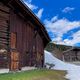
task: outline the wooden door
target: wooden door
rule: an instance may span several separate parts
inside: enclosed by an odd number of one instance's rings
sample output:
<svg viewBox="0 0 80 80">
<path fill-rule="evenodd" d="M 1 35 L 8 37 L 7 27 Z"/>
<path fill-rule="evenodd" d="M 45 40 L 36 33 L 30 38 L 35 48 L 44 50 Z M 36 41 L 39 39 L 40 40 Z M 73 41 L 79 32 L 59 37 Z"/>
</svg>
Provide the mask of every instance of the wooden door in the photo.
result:
<svg viewBox="0 0 80 80">
<path fill-rule="evenodd" d="M 15 50 L 14 49 L 11 53 L 11 71 L 15 71 L 19 69 L 19 52 L 18 52 Z"/>
<path fill-rule="evenodd" d="M 11 33 L 11 63 L 10 67 L 11 71 L 14 71 L 19 69 L 19 53 L 16 48 L 16 39 L 17 41 L 16 37 L 17 39 L 16 33 Z"/>
</svg>

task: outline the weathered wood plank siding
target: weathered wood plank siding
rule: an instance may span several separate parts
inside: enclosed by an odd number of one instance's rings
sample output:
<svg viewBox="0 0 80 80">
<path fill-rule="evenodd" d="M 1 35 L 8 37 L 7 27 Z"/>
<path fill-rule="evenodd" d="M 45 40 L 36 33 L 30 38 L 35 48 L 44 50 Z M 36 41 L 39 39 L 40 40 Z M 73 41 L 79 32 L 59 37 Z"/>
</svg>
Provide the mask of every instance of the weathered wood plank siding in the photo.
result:
<svg viewBox="0 0 80 80">
<path fill-rule="evenodd" d="M 38 66 L 42 66 L 43 65 L 44 57 L 44 47 L 42 39 L 40 35 L 38 33 L 36 39 L 36 43 L 37 55 L 37 64 Z"/>
<path fill-rule="evenodd" d="M 10 56 L 7 54 L 9 54 L 8 50 L 10 41 L 9 38 L 10 38 L 9 35 L 9 8 L 0 2 L 0 63 L 0 68 L 8 68 L 9 66 L 9 62 L 8 64 L 9 60 L 8 57 Z M 2 50 L 4 50 L 4 52 L 1 51 Z"/>
<path fill-rule="evenodd" d="M 10 22 L 10 32 L 13 32 L 17 34 L 17 47 L 16 45 L 17 51 L 21 52 L 20 53 L 21 58 L 20 56 L 21 67 L 22 66 L 27 66 L 25 65 L 30 66 L 37 65 L 36 62 L 40 65 L 42 65 L 42 64 L 41 60 L 40 61 L 41 57 L 42 57 L 42 60 L 43 58 L 42 56 L 43 56 L 44 51 L 43 53 L 43 49 L 44 50 L 43 46 L 43 42 L 39 34 L 37 32 L 37 36 L 35 36 L 35 30 L 34 32 L 35 25 L 34 25 L 29 21 L 30 20 L 26 21 L 24 19 L 17 15 L 12 11 L 11 10 L 11 14 L 9 15 L 11 15 Z M 38 59 L 38 55 L 40 57 L 39 61 Z M 41 54 L 39 55 L 37 54 Z"/>
<path fill-rule="evenodd" d="M 44 48 L 50 40 L 50 39 L 44 27 L 44 26 L 39 20 L 31 11 L 21 0 L 1 0 L 0 3 L 0 45 L 3 45 L 1 46 L 0 47 L 0 49 L 5 48 L 3 49 L 7 49 L 7 55 L 9 59 L 6 59 L 10 62 L 8 62 L 8 66 L 10 70 L 14 70 L 15 68 L 15 70 L 19 69 L 24 66 L 33 66 L 42 67 L 42 66 L 44 62 Z M 17 56 L 18 60 L 16 61 L 15 57 L 13 61 L 13 58 L 10 56 L 16 56 L 16 54 L 18 54 Z"/>
<path fill-rule="evenodd" d="M 23 45 L 22 41 L 23 43 L 22 36 L 23 32 L 22 34 L 23 21 L 24 20 L 20 19 L 19 15 L 18 17 L 11 9 L 10 14 L 10 33 L 16 33 L 16 40 L 17 38 L 16 43 L 16 48 L 17 50 L 20 54 L 20 66 L 22 66 L 21 62 L 22 64 L 22 59 L 23 57 L 21 56 L 25 55 L 23 53 L 23 46 L 21 45 Z"/>
</svg>

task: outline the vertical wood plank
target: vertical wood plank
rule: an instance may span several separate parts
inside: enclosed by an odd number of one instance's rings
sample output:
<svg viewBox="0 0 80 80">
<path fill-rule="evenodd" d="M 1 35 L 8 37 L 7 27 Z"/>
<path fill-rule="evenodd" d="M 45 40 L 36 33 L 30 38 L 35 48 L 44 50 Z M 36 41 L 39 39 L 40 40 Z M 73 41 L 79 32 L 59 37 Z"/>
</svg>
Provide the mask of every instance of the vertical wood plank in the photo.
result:
<svg viewBox="0 0 80 80">
<path fill-rule="evenodd" d="M 11 33 L 11 47 L 12 49 L 16 48 L 16 36 L 17 38 L 16 33 Z"/>
</svg>

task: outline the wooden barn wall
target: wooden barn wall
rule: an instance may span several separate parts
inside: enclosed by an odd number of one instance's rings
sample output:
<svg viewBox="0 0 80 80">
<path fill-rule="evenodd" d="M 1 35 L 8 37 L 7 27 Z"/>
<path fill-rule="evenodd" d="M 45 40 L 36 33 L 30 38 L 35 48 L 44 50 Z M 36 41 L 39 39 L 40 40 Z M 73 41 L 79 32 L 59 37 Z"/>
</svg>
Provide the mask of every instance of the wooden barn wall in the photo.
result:
<svg viewBox="0 0 80 80">
<path fill-rule="evenodd" d="M 64 60 L 68 62 L 79 61 L 80 61 L 80 51 L 77 51 L 77 54 L 76 51 L 70 50 L 72 51 L 69 51 L 65 53 L 64 54 Z"/>
<path fill-rule="evenodd" d="M 23 33 L 24 34 L 23 39 L 23 46 L 24 50 L 23 48 L 24 56 L 23 54 L 24 59 L 23 57 L 24 60 L 23 61 L 25 65 L 26 67 L 26 65 L 30 65 L 31 67 L 32 63 L 33 59 L 32 61 L 33 57 L 33 45 L 34 39 L 33 41 L 34 37 L 34 31 L 33 26 L 30 25 L 30 23 L 28 23 L 23 27 L 26 28 L 22 30 L 24 30 Z"/>
<path fill-rule="evenodd" d="M 43 45 L 44 47 L 43 42 L 41 37 L 38 33 L 36 39 L 36 45 L 37 57 L 37 65 L 40 66 L 41 64 L 41 67 L 44 63 L 44 49 Z"/>
<path fill-rule="evenodd" d="M 4 49 L 8 50 L 6 52 L 1 52 L 0 50 L 0 68 L 8 68 L 9 66 L 8 62 L 9 60 L 8 55 L 9 57 L 8 49 L 9 45 L 9 8 L 0 2 L 0 49 Z"/>
<path fill-rule="evenodd" d="M 16 33 L 17 37 L 17 41 L 16 48 L 17 50 L 20 54 L 20 65 L 23 66 L 28 66 L 41 65 L 42 66 L 44 60 L 43 59 L 44 48 L 43 47 L 43 42 L 41 36 L 37 33 L 36 37 L 35 34 L 34 27 L 35 27 L 32 23 L 28 21 L 29 22 L 25 21 L 24 20 L 24 19 L 17 15 L 12 11 L 10 11 L 10 32 L 12 32 Z"/>
<path fill-rule="evenodd" d="M 10 33 L 15 33 L 17 38 L 15 39 L 17 39 L 16 46 L 17 51 L 20 53 L 20 65 L 22 66 L 21 62 L 22 64 L 22 57 L 21 57 L 23 52 L 22 49 L 23 51 L 22 46 L 22 28 L 23 22 L 11 9 L 10 14 Z"/>
<path fill-rule="evenodd" d="M 1 2 L 0 4 L 0 45 L 3 45 L 3 48 L 7 48 L 6 42 L 7 43 L 8 42 L 6 38 L 7 38 L 9 25 L 9 8 L 3 4 Z M 5 41 L 4 39 L 5 37 Z"/>
</svg>

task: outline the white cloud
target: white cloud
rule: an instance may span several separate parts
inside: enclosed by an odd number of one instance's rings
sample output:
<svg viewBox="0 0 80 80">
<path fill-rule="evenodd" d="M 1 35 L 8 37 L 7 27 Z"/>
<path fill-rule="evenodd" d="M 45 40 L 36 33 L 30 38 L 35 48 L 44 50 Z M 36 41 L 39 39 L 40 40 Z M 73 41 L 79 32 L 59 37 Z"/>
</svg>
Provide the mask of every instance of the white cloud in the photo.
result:
<svg viewBox="0 0 80 80">
<path fill-rule="evenodd" d="M 23 0 L 26 5 L 32 10 L 39 8 L 38 7 L 32 4 L 31 1 L 33 0 L 26 0 L 28 1 Z"/>
<path fill-rule="evenodd" d="M 75 33 L 70 37 L 74 38 L 70 40 L 71 39 L 64 39 L 63 41 L 61 37 L 59 37 L 55 38 L 53 41 L 53 42 L 58 44 L 69 45 L 74 46 L 78 43 L 80 43 L 80 31 L 79 31 Z"/>
<path fill-rule="evenodd" d="M 53 22 L 57 21 L 58 20 L 58 16 L 54 16 L 51 20 Z"/>
<path fill-rule="evenodd" d="M 32 4 L 32 2 L 31 4 L 32 0 L 26 0 L 28 1 L 24 0 L 23 0 L 26 5 L 32 10 L 35 10 L 33 9 L 37 10 L 39 8 L 37 6 Z M 43 10 L 45 9 L 41 8 L 43 9 L 39 9 L 37 14 L 36 12 L 35 15 L 39 18 L 43 17 L 42 16 Z"/>
<path fill-rule="evenodd" d="M 52 20 L 48 21 L 50 20 L 45 20 L 44 22 L 48 31 L 50 31 L 60 36 L 62 36 L 63 33 L 65 33 L 70 30 L 76 28 L 80 26 L 80 21 L 74 21 L 72 22 L 64 18 L 62 19 L 60 19 L 55 22 L 50 21 Z"/>
<path fill-rule="evenodd" d="M 72 11 L 76 9 L 72 7 L 65 7 L 62 11 L 62 12 L 67 13 Z"/>
<path fill-rule="evenodd" d="M 44 8 L 40 9 L 36 15 L 39 19 L 40 18 L 42 17 L 43 9 Z"/>
<path fill-rule="evenodd" d="M 69 20 L 64 18 L 60 19 L 57 18 L 57 21 L 53 22 L 52 20 L 53 18 L 50 20 L 45 20 L 44 22 L 48 32 L 50 32 L 50 30 L 53 34 L 54 35 L 57 37 L 53 38 L 53 41 L 57 43 L 57 44 L 61 44 L 74 45 L 76 43 L 80 42 L 80 37 L 79 36 L 80 32 L 79 32 L 72 36 L 73 38 L 73 40 L 65 39 L 63 42 L 62 38 L 64 33 L 66 33 L 71 30 L 79 27 L 80 25 L 80 21 L 69 21 Z M 76 36 L 76 37 L 75 38 L 75 36 Z"/>
<path fill-rule="evenodd" d="M 77 32 L 72 35 L 73 39 L 72 40 L 66 39 L 65 38 L 64 43 L 68 44 L 67 45 L 71 44 L 72 45 L 76 45 L 74 44 L 80 43 L 80 31 Z"/>
</svg>

